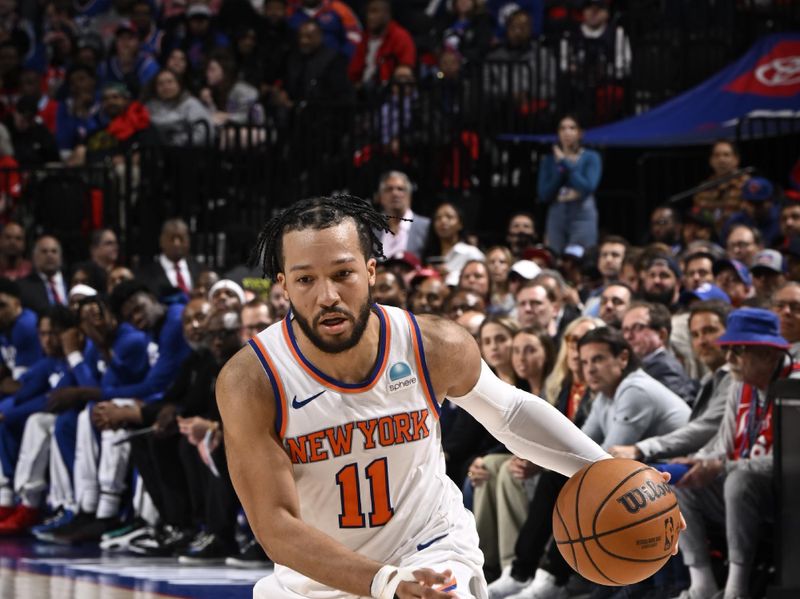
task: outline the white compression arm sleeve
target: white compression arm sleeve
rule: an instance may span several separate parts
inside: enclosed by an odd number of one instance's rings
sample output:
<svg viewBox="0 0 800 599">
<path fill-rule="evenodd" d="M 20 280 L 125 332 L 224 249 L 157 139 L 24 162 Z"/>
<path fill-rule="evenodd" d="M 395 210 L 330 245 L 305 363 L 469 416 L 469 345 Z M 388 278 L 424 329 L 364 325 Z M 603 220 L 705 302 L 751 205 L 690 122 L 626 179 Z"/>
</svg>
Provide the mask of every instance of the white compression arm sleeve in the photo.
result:
<svg viewBox="0 0 800 599">
<path fill-rule="evenodd" d="M 460 397 L 447 397 L 450 401 L 467 411 L 477 420 L 497 439 L 516 455 L 544 467 L 569 477 L 587 464 L 610 457 L 603 449 L 582 432 L 557 409 L 542 399 L 512 386 L 500 380 L 482 359 L 480 378 L 471 391 Z"/>
</svg>

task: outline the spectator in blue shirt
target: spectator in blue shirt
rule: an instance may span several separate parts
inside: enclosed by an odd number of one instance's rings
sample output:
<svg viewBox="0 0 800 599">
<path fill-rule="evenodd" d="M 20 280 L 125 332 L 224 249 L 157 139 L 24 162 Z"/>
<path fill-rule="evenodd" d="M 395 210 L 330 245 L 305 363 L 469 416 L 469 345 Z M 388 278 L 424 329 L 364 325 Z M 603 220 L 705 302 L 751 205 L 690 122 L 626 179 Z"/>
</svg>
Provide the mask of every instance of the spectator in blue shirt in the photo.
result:
<svg viewBox="0 0 800 599">
<path fill-rule="evenodd" d="M 81 387 L 79 394 L 82 401 L 103 401 L 115 398 L 133 398 L 147 402 L 160 399 L 177 374 L 180 365 L 191 351 L 183 336 L 182 325 L 183 304 L 176 304 L 166 307 L 158 302 L 146 286 L 138 281 L 130 280 L 117 285 L 111 295 L 109 308 L 94 297 L 85 299 L 81 304 L 82 330 L 94 343 L 81 355 L 70 353 L 68 357 Z M 88 318 L 86 304 L 94 305 L 101 313 Z M 100 360 L 104 360 L 104 373 L 100 368 Z M 101 410 L 114 409 L 105 405 Z"/>
<path fill-rule="evenodd" d="M 20 377 L 41 357 L 41 349 L 37 336 L 37 315 L 30 310 L 22 308 L 20 298 L 21 294 L 19 284 L 6 278 L 0 278 L 0 352 L 3 364 L 3 374 L 0 383 L 0 394 L 8 394 L 16 392 L 19 388 Z"/>
<path fill-rule="evenodd" d="M 155 58 L 161 55 L 164 34 L 163 30 L 159 28 L 154 16 L 154 9 L 149 0 L 136 0 L 132 3 L 130 18 L 136 29 L 140 42 L 140 47 L 141 51 Z"/>
<path fill-rule="evenodd" d="M 20 377 L 20 388 L 12 395 L 0 400 L 0 518 L 5 510 L 13 505 L 13 494 L 11 486 L 13 479 L 22 437 L 29 416 L 44 409 L 47 401 L 46 393 L 52 389 L 73 385 L 75 381 L 70 372 L 61 346 L 60 335 L 75 318 L 67 307 L 57 306 L 38 321 L 38 336 L 44 355 Z M 39 517 L 37 506 L 20 504 L 5 517 L 0 522 L 0 536 L 21 531 L 36 523 Z"/>
<path fill-rule="evenodd" d="M 157 74 L 160 69 L 159 65 L 150 54 L 141 49 L 137 30 L 135 25 L 130 21 L 124 20 L 117 26 L 111 54 L 100 70 L 103 85 L 110 83 L 121 83 L 128 88 L 133 96 L 137 97 L 149 81 Z"/>
<path fill-rule="evenodd" d="M 182 363 L 189 355 L 190 349 L 184 337 L 182 319 L 184 304 L 176 303 L 166 307 L 160 303 L 146 285 L 136 280 L 121 282 L 112 293 L 110 301 L 112 310 L 121 322 L 129 323 L 150 336 L 156 356 L 146 377 L 140 383 L 109 389 L 103 389 L 102 398 L 107 399 L 114 397 L 133 397 L 148 401 L 159 399 L 173 381 Z"/>
<path fill-rule="evenodd" d="M 129 324 L 118 320 L 105 302 L 96 295 L 83 299 L 79 306 L 80 331 L 88 340 L 82 349 L 78 341 L 64 348 L 71 371 L 75 377 L 77 385 L 58 393 L 51 393 L 52 404 L 60 409 L 103 399 L 104 394 L 113 397 L 121 397 L 112 390 L 136 383 L 144 379 L 150 368 L 148 349 L 150 342 L 148 335 Z"/>
<path fill-rule="evenodd" d="M 48 537 L 39 539 L 68 543 L 100 540 L 100 536 L 118 525 L 116 517 L 121 501 L 121 494 L 125 488 L 129 449 L 114 444 L 119 437 L 102 432 L 99 439 L 92 429 L 98 420 L 96 413 L 102 414 L 102 406 L 111 402 L 93 403 L 107 397 L 127 397 L 112 391 L 142 382 L 149 370 L 148 350 L 149 336 L 126 322 L 121 322 L 104 301 L 95 296 L 82 300 L 79 310 L 81 332 L 91 342 L 81 351 L 79 337 L 65 338 L 64 348 L 71 371 L 79 386 L 53 390 L 49 395 L 48 409 L 54 413 L 77 409 L 86 402 L 90 402 L 78 417 L 74 428 L 77 447 L 75 466 L 74 480 L 76 508 L 80 510 L 73 520 L 62 526 L 50 531 Z M 98 472 L 104 472 L 106 476 L 99 479 Z"/>
<path fill-rule="evenodd" d="M 597 245 L 598 227 L 598 214 L 594 196 L 602 176 L 602 162 L 599 153 L 582 147 L 581 138 L 582 131 L 577 120 L 571 116 L 565 116 L 560 120 L 558 128 L 558 143 L 554 145 L 552 153 L 545 156 L 539 166 L 538 181 L 538 191 L 539 201 L 549 206 L 546 224 L 546 245 L 559 255 L 567 245 L 577 245 L 587 248 Z"/>
<path fill-rule="evenodd" d="M 97 84 L 97 76 L 94 70 L 85 65 L 76 65 L 69 70 L 65 82 L 68 92 L 67 98 L 59 104 L 56 117 L 56 140 L 62 159 L 66 159 L 71 155 L 74 148 L 82 143 L 87 135 L 100 127 L 99 121 L 100 105 Z"/>
</svg>

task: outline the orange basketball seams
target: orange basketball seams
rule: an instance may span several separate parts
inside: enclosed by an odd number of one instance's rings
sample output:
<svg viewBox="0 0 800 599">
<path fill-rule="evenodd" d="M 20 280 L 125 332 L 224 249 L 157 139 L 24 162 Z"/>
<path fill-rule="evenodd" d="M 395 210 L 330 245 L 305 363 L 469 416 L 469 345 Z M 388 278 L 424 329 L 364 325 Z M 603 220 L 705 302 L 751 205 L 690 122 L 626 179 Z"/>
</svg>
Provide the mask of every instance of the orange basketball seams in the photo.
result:
<svg viewBox="0 0 800 599">
<path fill-rule="evenodd" d="M 570 565 L 584 577 L 600 584 L 618 586 L 636 583 L 650 576 L 661 568 L 670 558 L 678 536 L 681 518 L 676 498 L 660 472 L 648 466 L 632 460 L 612 459 L 598 461 L 582 469 L 567 482 L 559 495 L 553 515 L 553 536 L 559 550 Z"/>
</svg>

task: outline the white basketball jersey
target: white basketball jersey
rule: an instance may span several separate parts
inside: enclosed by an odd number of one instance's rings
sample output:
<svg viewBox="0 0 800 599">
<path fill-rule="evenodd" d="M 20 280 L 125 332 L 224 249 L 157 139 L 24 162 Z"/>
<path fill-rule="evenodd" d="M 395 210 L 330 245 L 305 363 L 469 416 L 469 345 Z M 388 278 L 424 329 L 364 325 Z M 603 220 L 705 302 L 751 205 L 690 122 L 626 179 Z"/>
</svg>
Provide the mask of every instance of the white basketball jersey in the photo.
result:
<svg viewBox="0 0 800 599">
<path fill-rule="evenodd" d="M 380 342 L 377 362 L 368 379 L 359 384 L 346 384 L 329 377 L 303 356 L 294 337 L 289 316 L 260 333 L 251 343 L 267 373 L 276 398 L 276 430 L 294 466 L 294 475 L 300 500 L 302 519 L 355 551 L 383 563 L 394 563 L 448 536 L 456 527 L 474 530 L 471 514 L 464 508 L 460 491 L 446 475 L 438 420 L 439 406 L 430 382 L 419 328 L 413 315 L 396 307 L 376 306 L 380 324 Z M 477 535 L 470 534 L 465 549 L 477 548 Z"/>
</svg>

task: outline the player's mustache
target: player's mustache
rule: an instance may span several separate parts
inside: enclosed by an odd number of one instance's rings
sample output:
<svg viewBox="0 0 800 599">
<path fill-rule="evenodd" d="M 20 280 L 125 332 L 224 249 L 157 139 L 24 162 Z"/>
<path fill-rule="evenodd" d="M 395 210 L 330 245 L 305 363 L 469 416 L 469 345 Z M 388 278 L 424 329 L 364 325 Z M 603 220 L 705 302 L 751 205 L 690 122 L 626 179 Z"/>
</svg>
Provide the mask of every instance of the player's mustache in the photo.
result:
<svg viewBox="0 0 800 599">
<path fill-rule="evenodd" d="M 354 320 L 354 316 L 348 311 L 343 308 L 337 307 L 327 309 L 319 313 L 314 319 L 314 326 L 317 326 L 324 317 L 331 315 L 337 314 L 342 316 L 350 320 Z"/>
</svg>

